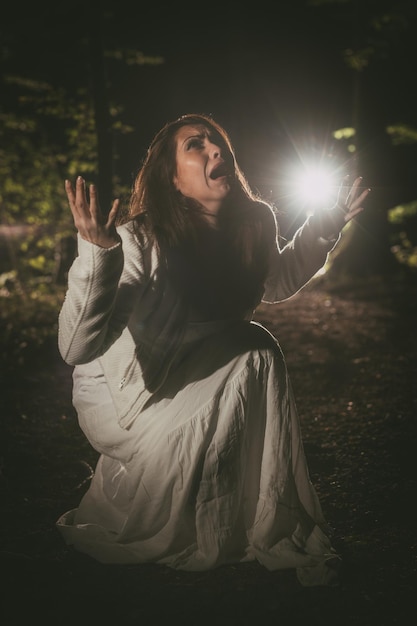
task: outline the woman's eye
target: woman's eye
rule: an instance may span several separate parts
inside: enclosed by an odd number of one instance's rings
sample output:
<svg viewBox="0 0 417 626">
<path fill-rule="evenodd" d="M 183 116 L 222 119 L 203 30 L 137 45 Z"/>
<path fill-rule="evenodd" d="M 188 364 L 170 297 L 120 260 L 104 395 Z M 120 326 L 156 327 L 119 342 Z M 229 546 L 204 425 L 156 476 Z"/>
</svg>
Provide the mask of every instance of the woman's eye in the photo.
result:
<svg viewBox="0 0 417 626">
<path fill-rule="evenodd" d="M 203 142 L 201 139 L 197 138 L 191 138 L 187 144 L 187 149 L 192 149 L 196 148 L 198 149 L 203 147 Z"/>
</svg>

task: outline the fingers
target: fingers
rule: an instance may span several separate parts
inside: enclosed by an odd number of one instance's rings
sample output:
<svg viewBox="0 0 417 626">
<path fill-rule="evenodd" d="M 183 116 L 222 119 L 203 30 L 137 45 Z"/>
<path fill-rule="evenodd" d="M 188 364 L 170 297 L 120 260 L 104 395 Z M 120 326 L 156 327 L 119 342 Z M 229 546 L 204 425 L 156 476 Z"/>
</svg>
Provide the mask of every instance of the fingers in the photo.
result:
<svg viewBox="0 0 417 626">
<path fill-rule="evenodd" d="M 88 204 L 86 195 L 85 182 L 83 178 L 79 176 L 76 181 L 75 194 L 75 208 L 79 214 L 83 214 L 87 211 L 88 213 Z"/>
<path fill-rule="evenodd" d="M 65 188 L 70 208 L 73 216 L 74 222 L 77 227 L 79 222 L 83 217 L 83 210 L 80 199 L 82 196 L 84 191 L 83 188 L 83 183 L 82 179 L 77 179 L 75 189 L 70 181 L 68 180 L 65 181 Z"/>
<path fill-rule="evenodd" d="M 66 180 L 65 181 L 65 189 L 70 205 L 75 203 L 75 196 L 74 192 L 73 187 L 70 181 L 68 179 Z"/>
<path fill-rule="evenodd" d="M 67 195 L 68 201 L 74 220 L 76 220 L 78 214 L 75 207 L 75 194 L 74 189 L 70 181 L 69 180 L 65 180 L 65 190 Z"/>
<path fill-rule="evenodd" d="M 363 178 L 359 175 L 350 187 L 343 181 L 340 187 L 337 203 L 338 207 L 347 211 L 347 212 L 359 206 L 367 196 L 371 190 L 370 189 L 366 189 L 361 192 L 359 196 L 358 195 Z M 347 182 L 348 176 L 342 180 Z"/>
<path fill-rule="evenodd" d="M 349 185 L 349 175 L 344 177 L 339 189 L 338 200 L 338 204 L 341 206 L 348 206 L 350 202 L 352 202 L 357 192 L 357 190 L 362 180 L 362 177 L 357 177 L 354 181 L 352 185 Z"/>
<path fill-rule="evenodd" d="M 345 222 L 349 222 L 351 220 L 364 210 L 364 208 L 362 207 L 358 207 L 354 209 L 350 209 L 345 215 L 344 218 Z"/>
<path fill-rule="evenodd" d="M 364 210 L 363 203 L 366 198 L 371 191 L 369 188 L 362 191 L 358 197 L 356 197 L 359 187 L 362 182 L 362 177 L 358 177 L 354 182 L 347 198 L 345 208 L 346 211 L 345 216 L 345 221 L 348 222 L 351 220 Z"/>
<path fill-rule="evenodd" d="M 113 202 L 111 209 L 109 213 L 106 225 L 107 228 L 110 228 L 114 223 L 118 212 L 120 201 L 119 199 L 115 199 Z"/>
<path fill-rule="evenodd" d="M 369 188 L 361 191 L 361 186 L 364 179 L 360 176 L 355 178 L 351 186 L 348 185 L 349 176 L 345 176 L 340 186 L 336 207 L 343 215 L 343 220 L 346 224 L 364 210 L 363 203 L 371 190 Z"/>
<path fill-rule="evenodd" d="M 108 230 L 114 226 L 119 207 L 119 199 L 114 200 L 106 222 L 101 211 L 98 194 L 97 185 L 91 184 L 89 188 L 89 201 L 87 197 L 85 181 L 81 176 L 78 176 L 75 183 L 75 189 L 70 180 L 65 180 L 65 188 L 70 207 L 77 227 L 90 229 L 92 225 L 97 226 L 102 225 Z"/>
<path fill-rule="evenodd" d="M 357 198 L 356 196 L 358 192 L 359 186 L 363 179 L 361 178 L 355 180 L 346 202 L 347 207 L 349 211 L 353 211 L 360 207 L 360 206 L 370 192 L 370 189 L 364 189 Z"/>
<path fill-rule="evenodd" d="M 85 186 L 85 182 L 83 178 L 79 176 L 76 181 L 75 190 L 71 182 L 68 180 L 65 181 L 65 188 L 70 207 L 75 219 L 78 217 L 83 217 L 88 209 L 88 204 L 86 196 Z"/>
<path fill-rule="evenodd" d="M 85 216 L 97 218 L 100 214 L 100 209 L 96 185 L 90 185 L 89 189 L 90 203 L 87 198 L 85 180 L 80 176 L 78 176 L 75 184 L 75 191 L 72 184 L 69 180 L 65 180 L 65 188 L 70 206 L 73 213 L 79 217 L 85 217 Z"/>
<path fill-rule="evenodd" d="M 89 188 L 90 202 L 90 213 L 92 218 L 99 222 L 101 218 L 101 213 L 99 203 L 97 189 L 95 184 L 91 184 Z"/>
</svg>

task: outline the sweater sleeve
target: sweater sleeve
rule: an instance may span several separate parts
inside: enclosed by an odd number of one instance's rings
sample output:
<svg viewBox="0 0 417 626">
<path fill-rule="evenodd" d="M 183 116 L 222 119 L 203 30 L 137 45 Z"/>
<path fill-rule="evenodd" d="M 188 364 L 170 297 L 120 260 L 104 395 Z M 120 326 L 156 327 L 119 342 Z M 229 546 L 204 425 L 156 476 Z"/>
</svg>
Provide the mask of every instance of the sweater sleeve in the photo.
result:
<svg viewBox="0 0 417 626">
<path fill-rule="evenodd" d="M 292 240 L 286 244 L 283 248 L 279 248 L 278 243 L 274 248 L 271 255 L 270 269 L 266 282 L 262 301 L 269 303 L 279 302 L 292 296 L 308 283 L 321 267 L 326 263 L 328 255 L 338 241 L 339 235 L 332 239 L 326 239 L 321 236 L 321 225 L 315 215 L 309 217 L 296 232 Z"/>
<path fill-rule="evenodd" d="M 70 365 L 75 365 L 89 362 L 103 354 L 120 335 L 125 327 L 134 304 L 133 292 L 139 297 L 144 278 L 144 271 L 139 244 L 127 229 L 121 231 L 121 241 L 110 249 L 105 249 L 84 240 L 78 234 L 78 255 L 71 266 L 68 277 L 68 287 L 58 320 L 58 347 L 63 360 Z"/>
</svg>

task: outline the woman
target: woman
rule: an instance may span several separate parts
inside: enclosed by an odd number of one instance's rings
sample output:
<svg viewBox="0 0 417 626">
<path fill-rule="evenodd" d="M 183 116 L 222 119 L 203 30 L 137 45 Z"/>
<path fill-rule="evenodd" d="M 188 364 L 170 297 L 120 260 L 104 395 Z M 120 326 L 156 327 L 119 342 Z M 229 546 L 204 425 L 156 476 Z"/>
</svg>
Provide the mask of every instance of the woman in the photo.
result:
<svg viewBox="0 0 417 626">
<path fill-rule="evenodd" d="M 360 178 L 356 179 L 347 195 L 341 192 L 336 209 L 308 218 L 285 248 L 279 249 L 273 208 L 253 194 L 236 160 L 228 135 L 212 118 L 202 115 L 186 115 L 162 128 L 153 139 L 133 188 L 127 215 L 117 218 L 120 209 L 116 199 L 106 220 L 101 214 L 95 187 L 90 186 L 88 202 L 84 182 L 79 176 L 75 188 L 66 180 L 66 189 L 78 236 L 78 254 L 69 273 L 67 294 L 59 316 L 59 349 L 64 360 L 74 367 L 73 400 L 83 432 L 100 455 L 94 477 L 78 508 L 63 515 L 56 523 L 68 544 L 104 563 L 163 563 L 183 570 L 206 570 L 224 564 L 256 559 L 269 569 L 294 568 L 303 585 L 335 584 L 337 556 L 331 546 L 318 499 L 309 478 L 292 391 L 280 346 L 267 330 L 251 320 L 259 301 L 276 302 L 294 295 L 322 267 L 344 224 L 360 212 L 368 190 L 359 193 Z"/>
</svg>

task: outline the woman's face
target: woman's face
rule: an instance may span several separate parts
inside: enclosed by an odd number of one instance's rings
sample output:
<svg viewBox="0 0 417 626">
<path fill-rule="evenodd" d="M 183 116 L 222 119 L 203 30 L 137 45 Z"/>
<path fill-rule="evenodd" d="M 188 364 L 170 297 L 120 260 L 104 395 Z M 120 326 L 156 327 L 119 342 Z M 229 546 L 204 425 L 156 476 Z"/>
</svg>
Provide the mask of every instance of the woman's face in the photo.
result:
<svg viewBox="0 0 417 626">
<path fill-rule="evenodd" d="M 217 214 L 223 202 L 230 192 L 233 175 L 233 164 L 231 154 L 219 135 L 214 136 L 209 128 L 203 125 L 183 126 L 176 133 L 176 174 L 173 181 L 178 191 L 184 196 L 195 200 L 206 208 L 209 213 Z"/>
</svg>

